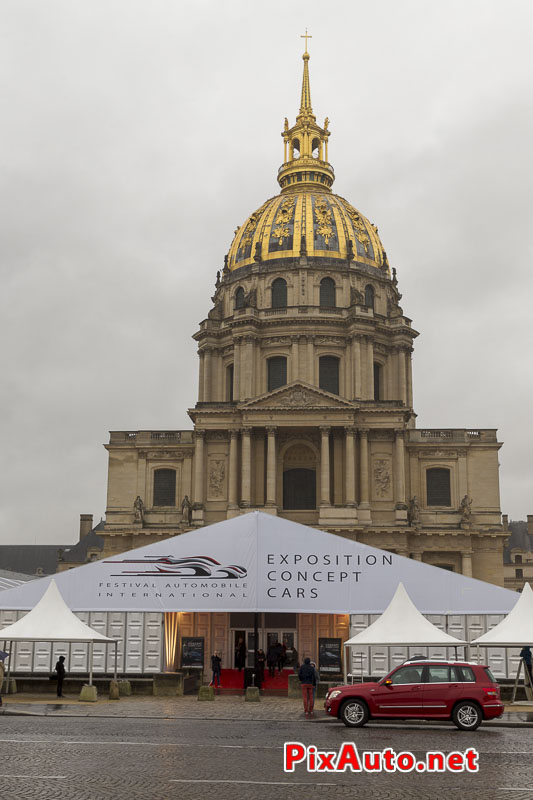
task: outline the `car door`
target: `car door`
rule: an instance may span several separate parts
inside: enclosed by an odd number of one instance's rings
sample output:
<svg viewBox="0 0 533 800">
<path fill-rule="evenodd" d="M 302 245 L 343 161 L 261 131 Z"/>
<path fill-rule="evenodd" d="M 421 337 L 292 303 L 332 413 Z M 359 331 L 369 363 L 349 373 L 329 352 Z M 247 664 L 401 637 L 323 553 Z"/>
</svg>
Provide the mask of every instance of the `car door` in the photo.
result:
<svg viewBox="0 0 533 800">
<path fill-rule="evenodd" d="M 406 717 L 420 717 L 423 712 L 423 675 L 424 665 L 410 664 L 401 666 L 380 683 L 370 693 L 370 702 L 374 707 L 371 711 L 375 716 L 408 718 Z"/>
<path fill-rule="evenodd" d="M 461 692 L 461 688 L 455 666 L 442 665 L 428 665 L 426 669 L 425 680 L 423 688 L 424 716 L 449 718 L 453 707 Z"/>
</svg>

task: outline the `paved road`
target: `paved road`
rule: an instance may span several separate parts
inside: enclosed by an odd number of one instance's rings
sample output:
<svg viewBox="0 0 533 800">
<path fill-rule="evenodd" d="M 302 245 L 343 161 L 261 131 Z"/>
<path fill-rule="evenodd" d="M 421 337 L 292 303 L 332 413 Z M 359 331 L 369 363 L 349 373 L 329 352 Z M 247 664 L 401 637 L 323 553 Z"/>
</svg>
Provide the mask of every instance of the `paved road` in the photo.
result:
<svg viewBox="0 0 533 800">
<path fill-rule="evenodd" d="M 427 800 L 441 797 L 480 800 L 531 800 L 533 796 L 533 729 L 481 729 L 469 735 L 448 727 L 433 728 L 370 726 L 353 732 L 340 724 L 314 724 L 303 721 L 251 721 L 30 717 L 0 717 L 0 793 L 3 797 L 51 800 L 168 800 L 172 798 L 232 800 L 270 800 L 274 797 L 285 800 L 370 797 L 374 800 Z M 292 775 L 283 772 L 282 747 L 284 741 L 296 741 L 335 751 L 346 741 L 355 741 L 359 751 L 387 748 L 412 751 L 418 759 L 429 749 L 462 750 L 474 745 L 480 753 L 479 774 L 365 774 L 349 773 L 318 775 L 298 767 Z"/>
</svg>

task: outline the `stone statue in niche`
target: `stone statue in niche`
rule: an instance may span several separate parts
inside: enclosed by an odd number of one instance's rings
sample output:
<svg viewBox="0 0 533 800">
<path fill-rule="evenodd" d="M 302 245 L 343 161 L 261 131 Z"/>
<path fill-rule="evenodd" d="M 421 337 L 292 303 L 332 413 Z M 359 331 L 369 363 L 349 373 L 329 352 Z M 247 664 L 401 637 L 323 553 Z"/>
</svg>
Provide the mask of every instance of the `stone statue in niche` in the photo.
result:
<svg viewBox="0 0 533 800">
<path fill-rule="evenodd" d="M 187 495 L 185 495 L 182 501 L 181 506 L 182 518 L 182 522 L 190 526 L 192 515 L 192 505 Z"/>
<path fill-rule="evenodd" d="M 374 482 L 377 495 L 383 497 L 388 494 L 390 487 L 390 478 L 389 465 L 387 461 L 382 459 L 380 459 L 375 462 L 374 469 Z"/>
<path fill-rule="evenodd" d="M 143 502 L 140 496 L 137 496 L 135 500 L 133 505 L 134 511 L 134 522 L 142 524 L 144 521 L 144 513 L 145 507 Z"/>
<path fill-rule="evenodd" d="M 220 459 L 210 461 L 209 470 L 209 485 L 210 495 L 213 497 L 223 497 L 223 488 L 225 476 L 225 461 Z"/>
<path fill-rule="evenodd" d="M 253 287 L 245 296 L 245 307 L 257 308 L 257 289 Z"/>
<path fill-rule="evenodd" d="M 462 519 L 461 521 L 466 523 L 470 522 L 471 514 L 472 498 L 469 498 L 467 494 L 462 498 L 459 511 L 462 515 Z"/>
<path fill-rule="evenodd" d="M 350 287 L 350 305 L 364 305 L 364 298 L 362 292 L 355 287 Z"/>
<path fill-rule="evenodd" d="M 409 526 L 413 527 L 417 527 L 420 522 L 420 507 L 418 499 L 416 495 L 414 495 L 409 504 L 408 515 L 408 522 Z"/>
</svg>

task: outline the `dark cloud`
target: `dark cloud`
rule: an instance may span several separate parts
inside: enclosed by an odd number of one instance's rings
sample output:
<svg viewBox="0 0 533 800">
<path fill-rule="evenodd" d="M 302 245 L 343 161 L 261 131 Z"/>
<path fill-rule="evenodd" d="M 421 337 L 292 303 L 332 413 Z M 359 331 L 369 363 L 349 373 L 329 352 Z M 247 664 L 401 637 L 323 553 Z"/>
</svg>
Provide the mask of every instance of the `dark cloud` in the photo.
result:
<svg viewBox="0 0 533 800">
<path fill-rule="evenodd" d="M 392 264 L 397 266 L 404 310 L 420 333 L 414 356 L 415 404 L 421 426 L 497 427 L 505 444 L 501 452 L 502 509 L 516 519 L 531 511 L 530 333 L 531 271 L 531 76 L 528 35 L 533 15 L 529 2 L 509 2 L 504 14 L 496 1 L 429 3 L 419 0 L 370 4 L 334 3 L 325 15 L 322 3 L 169 2 L 111 1 L 107 3 L 5 1 L 0 45 L 1 197 L 2 475 L 1 542 L 72 542 L 79 512 L 105 513 L 107 430 L 191 427 L 185 410 L 196 400 L 196 346 L 190 337 L 208 310 L 215 277 L 237 226 L 276 189 L 275 175 L 282 158 L 281 128 L 284 116 L 295 117 L 299 101 L 302 18 L 310 30 L 312 103 L 318 116 L 331 118 L 331 159 L 337 174 L 336 189 L 378 225 Z"/>
</svg>

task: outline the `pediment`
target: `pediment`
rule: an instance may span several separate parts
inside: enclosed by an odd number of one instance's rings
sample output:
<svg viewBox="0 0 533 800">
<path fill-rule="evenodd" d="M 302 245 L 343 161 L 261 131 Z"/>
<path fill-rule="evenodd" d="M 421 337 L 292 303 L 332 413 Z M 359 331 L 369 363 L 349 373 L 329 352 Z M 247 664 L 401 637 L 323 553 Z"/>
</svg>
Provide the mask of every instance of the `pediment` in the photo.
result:
<svg viewBox="0 0 533 800">
<path fill-rule="evenodd" d="M 354 410 L 354 404 L 328 392 L 313 386 L 300 382 L 293 382 L 272 392 L 267 393 L 239 405 L 239 409 L 245 410 L 276 409 L 311 409 L 320 408 Z"/>
</svg>

